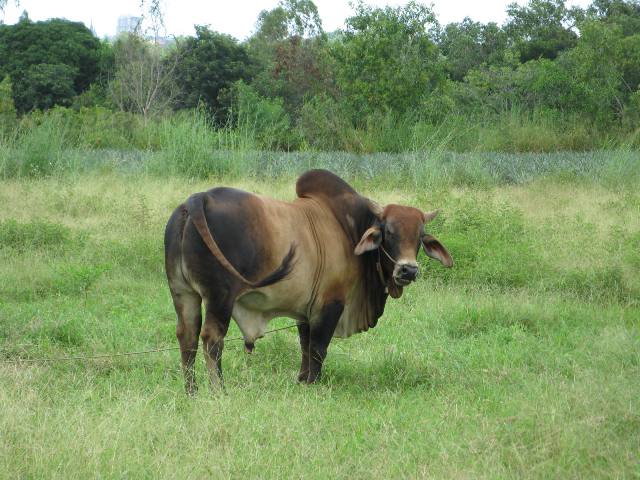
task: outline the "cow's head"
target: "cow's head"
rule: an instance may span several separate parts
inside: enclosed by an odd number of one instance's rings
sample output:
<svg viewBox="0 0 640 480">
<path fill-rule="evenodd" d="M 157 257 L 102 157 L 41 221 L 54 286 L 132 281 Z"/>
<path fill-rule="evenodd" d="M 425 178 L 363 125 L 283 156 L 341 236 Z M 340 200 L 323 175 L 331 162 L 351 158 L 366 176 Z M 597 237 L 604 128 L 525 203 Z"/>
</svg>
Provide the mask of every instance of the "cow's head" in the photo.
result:
<svg viewBox="0 0 640 480">
<path fill-rule="evenodd" d="M 421 245 L 428 256 L 441 262 L 446 267 L 453 266 L 453 260 L 445 247 L 434 237 L 426 233 L 424 229 L 425 224 L 433 220 L 438 214 L 438 210 L 427 213 L 415 208 L 391 204 L 383 208 L 372 204 L 372 209 L 376 215 L 377 219 L 364 233 L 354 251 L 357 256 L 369 251 L 378 250 L 380 261 L 389 293 L 394 299 L 402 296 L 402 288 L 415 280 L 419 269 L 416 259 Z"/>
</svg>

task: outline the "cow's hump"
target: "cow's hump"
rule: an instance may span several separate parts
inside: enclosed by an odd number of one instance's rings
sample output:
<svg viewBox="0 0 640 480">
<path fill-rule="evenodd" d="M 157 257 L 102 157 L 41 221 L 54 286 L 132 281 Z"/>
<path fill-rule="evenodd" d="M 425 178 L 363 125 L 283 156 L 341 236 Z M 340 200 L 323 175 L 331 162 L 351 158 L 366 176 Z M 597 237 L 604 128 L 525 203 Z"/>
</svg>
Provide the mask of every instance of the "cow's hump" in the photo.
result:
<svg viewBox="0 0 640 480">
<path fill-rule="evenodd" d="M 300 198 L 323 196 L 330 198 L 334 198 L 346 194 L 352 195 L 357 193 L 348 183 L 330 171 L 322 169 L 314 169 L 306 172 L 299 177 L 296 183 L 296 193 Z"/>
</svg>

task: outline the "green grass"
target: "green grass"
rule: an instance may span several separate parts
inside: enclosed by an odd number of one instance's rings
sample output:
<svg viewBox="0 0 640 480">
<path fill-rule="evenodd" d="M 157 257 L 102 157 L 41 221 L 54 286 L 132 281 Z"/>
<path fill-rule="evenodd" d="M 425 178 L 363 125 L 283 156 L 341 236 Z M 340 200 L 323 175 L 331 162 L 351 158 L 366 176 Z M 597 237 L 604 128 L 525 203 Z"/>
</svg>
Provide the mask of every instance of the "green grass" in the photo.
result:
<svg viewBox="0 0 640 480">
<path fill-rule="evenodd" d="M 238 478 L 389 478 L 393 477 L 486 478 L 634 478 L 640 474 L 640 194 L 632 181 L 637 172 L 637 153 L 533 156 L 442 156 L 436 164 L 449 170 L 429 173 L 426 165 L 409 156 L 376 156 L 255 154 L 242 181 L 239 172 L 223 179 L 161 175 L 152 154 L 122 157 L 106 151 L 83 168 L 55 171 L 45 178 L 5 178 L 0 184 L 0 477 L 6 478 Z M 457 264 L 448 271 L 420 256 L 424 274 L 398 301 L 390 300 L 385 315 L 374 330 L 332 343 L 321 383 L 310 387 L 295 384 L 300 351 L 294 330 L 285 330 L 263 338 L 252 356 L 244 354 L 241 342 L 228 342 L 223 358 L 228 392 L 212 396 L 207 387 L 201 351 L 197 363 L 200 392 L 194 400 L 185 396 L 177 351 L 132 357 L 49 364 L 5 363 L 9 360 L 126 351 L 176 345 L 174 313 L 163 272 L 162 231 L 171 210 L 192 192 L 223 183 L 287 200 L 294 196 L 294 173 L 315 164 L 325 164 L 346 175 L 364 193 L 383 203 L 397 202 L 444 211 L 430 229 L 450 250 Z M 402 174 L 391 175 L 391 159 Z M 291 323 L 279 318 L 274 327 Z"/>
</svg>

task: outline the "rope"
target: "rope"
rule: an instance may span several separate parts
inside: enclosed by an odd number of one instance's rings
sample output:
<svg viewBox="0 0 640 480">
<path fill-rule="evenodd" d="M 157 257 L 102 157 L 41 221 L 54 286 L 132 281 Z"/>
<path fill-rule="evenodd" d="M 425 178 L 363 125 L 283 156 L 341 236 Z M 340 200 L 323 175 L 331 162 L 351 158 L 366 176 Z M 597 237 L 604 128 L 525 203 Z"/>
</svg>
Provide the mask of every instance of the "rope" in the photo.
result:
<svg viewBox="0 0 640 480">
<path fill-rule="evenodd" d="M 382 243 L 381 243 L 377 250 L 377 254 L 378 258 L 376 264 L 376 269 L 380 280 L 383 285 L 387 284 L 384 273 L 382 268 L 380 250 L 384 253 L 395 266 L 399 263 L 387 252 Z"/>
<path fill-rule="evenodd" d="M 379 247 L 383 252 L 395 266 L 396 265 L 398 264 L 398 261 L 393 258 L 386 250 L 381 243 Z"/>
<path fill-rule="evenodd" d="M 167 351 L 180 350 L 180 346 L 175 346 L 173 347 L 162 347 L 153 349 L 128 352 L 120 352 L 108 354 L 101 354 L 89 356 L 76 356 L 40 358 L 36 359 L 0 359 L 0 363 L 9 363 L 7 364 L 18 363 L 57 362 L 81 360 L 92 360 L 105 358 L 109 358 L 140 355 Z M 296 327 L 300 324 L 297 323 L 295 324 L 266 331 L 263 336 L 279 331 Z M 235 337 L 233 338 L 225 339 L 225 342 L 244 340 L 244 337 Z"/>
</svg>

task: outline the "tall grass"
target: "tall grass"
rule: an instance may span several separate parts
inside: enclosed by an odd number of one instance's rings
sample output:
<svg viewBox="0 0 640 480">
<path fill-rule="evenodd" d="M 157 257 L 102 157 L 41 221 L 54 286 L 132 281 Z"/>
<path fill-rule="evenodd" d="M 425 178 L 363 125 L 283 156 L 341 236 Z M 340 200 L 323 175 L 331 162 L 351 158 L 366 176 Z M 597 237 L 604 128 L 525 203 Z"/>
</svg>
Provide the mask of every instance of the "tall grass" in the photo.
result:
<svg viewBox="0 0 640 480">
<path fill-rule="evenodd" d="M 56 172 L 84 170 L 95 166 L 92 158 L 112 158 L 117 165 L 123 157 L 152 158 L 145 166 L 158 173 L 198 176 L 209 174 L 243 175 L 262 170 L 275 171 L 283 164 L 294 165 L 292 158 L 299 158 L 301 163 L 362 165 L 362 155 L 374 154 L 365 170 L 379 171 L 376 158 L 384 159 L 387 153 L 400 153 L 400 171 L 411 165 L 411 177 L 418 170 L 429 176 L 454 164 L 459 176 L 472 178 L 476 172 L 483 178 L 488 173 L 473 163 L 461 166 L 471 152 L 498 159 L 502 154 L 537 153 L 542 155 L 529 157 L 537 163 L 546 161 L 548 153 L 598 150 L 632 152 L 637 149 L 637 132 L 628 135 L 616 131 L 602 132 L 596 126 L 548 112 L 529 113 L 516 110 L 498 116 L 466 117 L 457 114 L 445 115 L 435 123 L 409 115 L 399 116 L 391 113 L 371 115 L 356 126 L 343 118 L 334 118 L 345 113 L 325 106 L 306 109 L 297 126 L 289 120 L 281 105 L 265 101 L 239 113 L 236 125 L 215 126 L 207 114 L 201 110 L 188 111 L 145 121 L 141 117 L 123 112 L 115 112 L 99 107 L 75 110 L 60 108 L 25 115 L 13 129 L 0 135 L 0 175 L 5 177 L 49 175 Z"/>
<path fill-rule="evenodd" d="M 0 143 L 0 175 L 5 178 L 29 176 L 33 177 L 68 172 L 80 172 L 97 168 L 122 168 L 151 169 L 157 174 L 196 176 L 207 170 L 210 174 L 240 173 L 235 162 L 225 163 L 225 157 L 215 156 L 215 152 L 240 152 L 256 148 L 250 133 L 239 129 L 223 128 L 213 128 L 207 115 L 198 110 L 181 113 L 145 122 L 140 117 L 122 112 L 111 112 L 103 108 L 82 109 L 78 112 L 63 108 L 57 108 L 44 113 L 37 113 L 24 117 L 18 127 Z"/>
<path fill-rule="evenodd" d="M 365 150 L 374 150 L 383 145 L 400 147 L 404 142 L 414 145 L 409 151 L 397 154 L 380 152 L 370 154 L 342 152 L 261 150 L 248 120 L 243 121 L 242 128 L 214 127 L 205 113 L 198 111 L 185 112 L 144 123 L 137 117 L 122 113 L 116 114 L 98 108 L 75 111 L 58 109 L 24 118 L 12 135 L 4 136 L 0 148 L 0 176 L 4 178 L 33 177 L 96 170 L 145 171 L 155 175 L 176 175 L 194 178 L 227 176 L 231 178 L 293 176 L 309 168 L 328 168 L 352 180 L 382 180 L 388 186 L 447 186 L 519 184 L 541 177 L 572 178 L 623 185 L 635 185 L 640 179 L 640 155 L 637 149 L 625 148 L 579 152 L 574 151 L 517 153 L 484 151 L 456 152 L 451 147 L 464 144 L 460 137 L 472 135 L 452 119 L 451 129 L 446 122 L 434 127 L 423 123 L 405 124 L 398 130 L 393 128 L 394 116 L 384 116 L 369 126 L 366 135 L 361 138 Z M 483 134 L 479 125 L 473 135 L 487 136 L 482 142 L 488 145 L 489 139 L 498 136 L 502 142 L 519 142 L 516 137 L 529 138 L 526 131 L 505 125 L 503 137 L 487 127 Z M 497 148 L 504 144 L 496 143 L 491 146 Z"/>
</svg>

